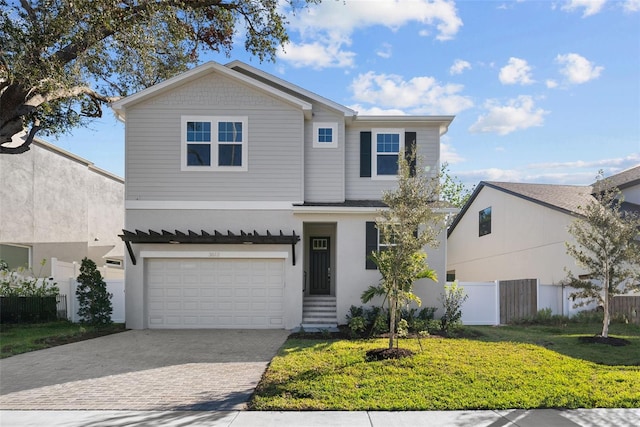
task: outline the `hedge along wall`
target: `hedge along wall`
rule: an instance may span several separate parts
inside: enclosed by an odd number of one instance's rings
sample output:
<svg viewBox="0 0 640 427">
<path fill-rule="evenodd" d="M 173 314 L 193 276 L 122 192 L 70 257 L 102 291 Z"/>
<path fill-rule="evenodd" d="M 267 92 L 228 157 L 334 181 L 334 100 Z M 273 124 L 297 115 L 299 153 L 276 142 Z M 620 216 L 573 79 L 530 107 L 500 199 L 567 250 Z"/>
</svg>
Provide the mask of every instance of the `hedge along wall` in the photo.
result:
<svg viewBox="0 0 640 427">
<path fill-rule="evenodd" d="M 3 323 L 21 323 L 44 322 L 54 321 L 58 319 L 57 304 L 57 296 L 37 297 L 6 296 L 0 298 L 0 321 Z"/>
</svg>

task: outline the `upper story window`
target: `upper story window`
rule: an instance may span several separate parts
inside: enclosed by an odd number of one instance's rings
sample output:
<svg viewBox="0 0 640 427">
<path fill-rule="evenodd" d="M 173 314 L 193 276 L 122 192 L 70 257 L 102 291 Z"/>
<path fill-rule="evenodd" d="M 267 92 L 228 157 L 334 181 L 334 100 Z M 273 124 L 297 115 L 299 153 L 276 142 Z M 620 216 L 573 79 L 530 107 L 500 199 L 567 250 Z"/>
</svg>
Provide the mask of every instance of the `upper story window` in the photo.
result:
<svg viewBox="0 0 640 427">
<path fill-rule="evenodd" d="M 373 176 L 382 179 L 394 179 L 398 173 L 398 165 L 399 155 L 404 152 L 404 129 L 372 129 L 373 139 L 372 168 Z"/>
<path fill-rule="evenodd" d="M 314 123 L 313 128 L 313 148 L 336 148 L 338 145 L 338 140 L 337 123 Z"/>
<path fill-rule="evenodd" d="M 246 171 L 248 155 L 247 140 L 247 117 L 182 116 L 182 170 L 189 170 Z"/>
<path fill-rule="evenodd" d="M 491 233 L 491 207 L 489 207 L 479 211 L 479 236 L 483 236 Z"/>
</svg>

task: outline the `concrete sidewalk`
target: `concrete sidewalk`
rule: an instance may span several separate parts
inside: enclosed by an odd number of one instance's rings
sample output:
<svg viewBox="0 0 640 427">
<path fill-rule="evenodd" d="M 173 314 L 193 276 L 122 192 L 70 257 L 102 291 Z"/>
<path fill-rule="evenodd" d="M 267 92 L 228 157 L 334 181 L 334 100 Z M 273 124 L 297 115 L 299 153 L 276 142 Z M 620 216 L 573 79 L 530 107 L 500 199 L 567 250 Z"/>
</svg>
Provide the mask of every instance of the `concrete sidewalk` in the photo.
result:
<svg viewBox="0 0 640 427">
<path fill-rule="evenodd" d="M 348 427 L 387 427 L 426 426 L 449 427 L 501 427 L 505 426 L 532 427 L 598 427 L 602 426 L 631 427 L 640 426 L 640 409 L 587 409 L 569 410 L 539 409 L 541 410 L 467 411 L 382 412 L 337 412 L 329 411 L 307 412 L 199 411 L 0 411 L 0 424 L 4 427 L 43 426 L 58 427 L 82 427 L 167 426 L 171 427 L 186 426 L 247 427 L 282 427 L 286 426 L 311 427 L 343 426 Z"/>
</svg>

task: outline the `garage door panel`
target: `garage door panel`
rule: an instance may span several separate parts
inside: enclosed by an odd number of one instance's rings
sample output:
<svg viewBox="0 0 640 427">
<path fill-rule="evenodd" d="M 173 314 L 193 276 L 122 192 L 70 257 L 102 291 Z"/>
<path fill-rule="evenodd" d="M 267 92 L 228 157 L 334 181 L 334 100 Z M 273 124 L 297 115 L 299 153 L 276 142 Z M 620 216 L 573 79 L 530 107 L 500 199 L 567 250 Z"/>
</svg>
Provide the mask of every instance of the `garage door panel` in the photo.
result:
<svg viewBox="0 0 640 427">
<path fill-rule="evenodd" d="M 233 259 L 148 259 L 147 264 L 146 284 L 148 324 L 150 328 L 283 328 L 283 286 L 284 264 L 283 260 Z"/>
</svg>

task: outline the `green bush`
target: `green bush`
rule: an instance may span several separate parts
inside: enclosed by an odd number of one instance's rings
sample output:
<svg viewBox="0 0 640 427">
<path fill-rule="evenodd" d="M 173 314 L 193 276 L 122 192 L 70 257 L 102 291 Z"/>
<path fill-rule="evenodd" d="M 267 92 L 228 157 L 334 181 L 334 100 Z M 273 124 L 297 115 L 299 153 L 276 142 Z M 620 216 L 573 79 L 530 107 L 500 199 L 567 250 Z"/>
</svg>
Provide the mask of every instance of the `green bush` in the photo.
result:
<svg viewBox="0 0 640 427">
<path fill-rule="evenodd" d="M 9 297 L 56 297 L 59 293 L 59 289 L 56 282 L 50 282 L 45 279 L 40 278 L 40 274 L 35 274 L 32 270 L 21 267 L 10 271 L 5 261 L 0 260 L 0 296 Z M 43 259 L 40 264 L 42 269 L 47 261 Z"/>
<path fill-rule="evenodd" d="M 107 292 L 106 285 L 94 262 L 85 257 L 82 261 L 80 270 L 81 274 L 76 278 L 79 283 L 76 292 L 79 303 L 78 313 L 81 318 L 83 323 L 87 323 L 93 325 L 107 325 L 112 323 L 111 316 L 113 310 L 111 300 L 112 294 Z"/>
<path fill-rule="evenodd" d="M 468 295 L 464 294 L 464 289 L 458 285 L 457 280 L 451 284 L 444 287 L 444 292 L 441 296 L 441 302 L 443 303 L 445 312 L 441 320 L 441 330 L 446 335 L 453 335 L 462 325 L 461 319 L 462 317 L 462 312 L 461 308 L 463 303 L 468 299 Z"/>
</svg>

